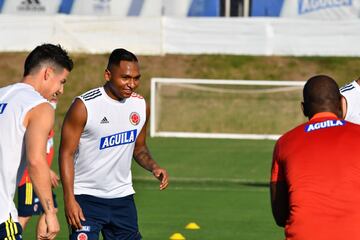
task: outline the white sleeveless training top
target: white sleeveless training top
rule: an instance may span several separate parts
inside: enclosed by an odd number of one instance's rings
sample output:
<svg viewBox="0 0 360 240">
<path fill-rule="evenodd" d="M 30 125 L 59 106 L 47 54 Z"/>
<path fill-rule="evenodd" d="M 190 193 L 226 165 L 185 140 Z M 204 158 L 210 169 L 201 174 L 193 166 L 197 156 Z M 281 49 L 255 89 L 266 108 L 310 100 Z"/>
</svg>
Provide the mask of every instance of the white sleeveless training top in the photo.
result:
<svg viewBox="0 0 360 240">
<path fill-rule="evenodd" d="M 135 93 L 130 97 L 121 101 L 117 101 L 109 97 L 106 93 L 103 86 L 89 91 L 78 97 L 83 102 L 86 107 L 87 113 L 87 122 L 81 135 L 79 144 L 74 159 L 74 191 L 76 195 L 85 194 L 101 198 L 116 198 L 123 197 L 135 193 L 132 185 L 131 164 L 135 142 L 146 120 L 146 104 L 143 97 Z"/>
<path fill-rule="evenodd" d="M 24 118 L 27 112 L 34 107 L 39 104 L 47 101 L 30 85 L 22 83 L 18 83 L 1 88 L 0 89 L 0 124 L 1 128 L 0 133 L 0 223 L 4 222 L 9 219 L 10 213 L 14 221 L 17 221 L 17 211 L 13 200 L 17 184 L 21 179 L 26 163 L 24 136 L 26 129 L 23 125 Z"/>
<path fill-rule="evenodd" d="M 360 124 L 360 88 L 359 84 L 355 81 L 354 81 L 350 83 L 341 88 L 340 89 L 341 94 L 345 97 L 347 104 L 347 111 L 344 119 L 357 124 Z"/>
</svg>

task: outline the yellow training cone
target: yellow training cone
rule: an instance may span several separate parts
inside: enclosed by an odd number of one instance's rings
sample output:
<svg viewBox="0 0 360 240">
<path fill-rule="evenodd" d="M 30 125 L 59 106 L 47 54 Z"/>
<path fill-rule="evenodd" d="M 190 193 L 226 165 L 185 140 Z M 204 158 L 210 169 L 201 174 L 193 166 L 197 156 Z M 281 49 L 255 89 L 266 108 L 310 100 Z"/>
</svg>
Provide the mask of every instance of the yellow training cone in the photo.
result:
<svg viewBox="0 0 360 240">
<path fill-rule="evenodd" d="M 192 223 L 187 224 L 185 228 L 191 230 L 196 230 L 200 229 L 200 226 L 194 222 L 190 222 Z"/>
<path fill-rule="evenodd" d="M 185 240 L 185 238 L 182 234 L 178 233 L 174 233 L 174 234 L 170 236 L 170 240 Z"/>
</svg>

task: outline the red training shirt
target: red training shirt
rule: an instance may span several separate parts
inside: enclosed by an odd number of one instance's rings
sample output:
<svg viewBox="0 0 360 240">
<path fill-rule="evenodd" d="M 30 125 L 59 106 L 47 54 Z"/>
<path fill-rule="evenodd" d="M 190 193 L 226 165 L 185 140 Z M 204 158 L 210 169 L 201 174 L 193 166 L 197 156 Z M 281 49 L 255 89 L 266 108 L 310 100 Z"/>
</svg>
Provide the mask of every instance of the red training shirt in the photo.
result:
<svg viewBox="0 0 360 240">
<path fill-rule="evenodd" d="M 285 235 L 287 240 L 315 240 L 360 239 L 360 126 L 337 118 L 334 114 L 326 112 L 317 114 L 307 123 L 301 125 L 286 133 L 277 142 L 274 150 L 271 182 L 286 181 L 288 188 L 290 215 L 286 222 Z"/>
</svg>

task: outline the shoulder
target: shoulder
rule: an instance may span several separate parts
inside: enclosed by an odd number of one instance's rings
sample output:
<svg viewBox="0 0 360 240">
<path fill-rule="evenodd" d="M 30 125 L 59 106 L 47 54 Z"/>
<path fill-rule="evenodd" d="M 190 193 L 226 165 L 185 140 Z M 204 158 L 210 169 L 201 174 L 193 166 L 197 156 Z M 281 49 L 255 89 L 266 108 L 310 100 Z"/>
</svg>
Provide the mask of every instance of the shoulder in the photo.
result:
<svg viewBox="0 0 360 240">
<path fill-rule="evenodd" d="M 0 94 L 7 92 L 10 88 L 11 88 L 16 84 L 10 84 L 12 85 L 8 85 L 0 88 Z"/>
<path fill-rule="evenodd" d="M 80 99 L 85 102 L 95 99 L 101 96 L 102 96 L 103 92 L 102 92 L 100 87 L 98 88 L 92 89 L 84 93 L 77 97 Z"/>
<path fill-rule="evenodd" d="M 33 109 L 41 112 L 41 111 L 49 113 L 51 113 L 51 114 L 55 112 L 55 110 L 48 101 L 44 101 L 46 102 L 42 102 L 37 105 L 33 107 Z"/>
<path fill-rule="evenodd" d="M 86 108 L 86 104 L 85 106 L 84 100 L 79 97 L 75 98 L 70 107 L 68 111 L 68 114 L 72 115 L 76 114 L 74 115 L 82 114 L 82 113 L 87 111 Z"/>
<path fill-rule="evenodd" d="M 126 101 L 130 104 L 135 104 L 137 106 L 144 107 L 146 106 L 146 102 L 144 97 L 143 96 L 139 94 L 134 92 Z"/>
<path fill-rule="evenodd" d="M 305 129 L 308 122 L 301 124 L 290 130 L 285 133 L 278 139 L 277 144 L 286 144 L 286 143 L 298 138 L 299 136 L 304 134 L 306 130 Z"/>
<path fill-rule="evenodd" d="M 13 87 L 10 91 L 12 91 L 12 93 L 16 94 L 16 98 L 20 100 L 21 99 L 26 99 L 27 102 L 33 102 L 39 100 L 39 101 L 48 102 L 42 95 L 31 86 L 27 84 L 21 83 L 17 83 L 19 84 L 14 84 Z"/>
<path fill-rule="evenodd" d="M 30 110 L 27 113 L 24 118 L 23 123 L 26 128 L 30 123 L 41 123 L 46 122 L 52 125 L 55 117 L 55 111 L 53 107 L 48 102 L 44 102 L 35 106 Z"/>
<path fill-rule="evenodd" d="M 345 95 L 350 91 L 354 89 L 355 89 L 356 86 L 354 85 L 356 84 L 353 80 L 353 82 L 347 84 L 340 88 L 340 93 L 343 95 Z"/>
<path fill-rule="evenodd" d="M 37 110 L 35 111 L 37 112 L 45 112 L 54 113 L 54 110 L 49 101 L 46 99 L 38 92 L 33 89 L 24 88 L 24 89 L 19 91 L 19 95 L 16 95 L 16 97 L 17 101 L 22 102 L 24 107 L 25 112 L 32 110 L 31 111 Z"/>
<path fill-rule="evenodd" d="M 37 117 L 34 118 L 40 117 L 38 116 L 44 117 L 48 117 L 53 118 L 55 113 L 55 111 L 53 107 L 51 106 L 49 102 L 45 102 L 41 103 L 32 108 L 33 109 L 29 112 Z"/>
<path fill-rule="evenodd" d="M 87 120 L 87 111 L 88 113 L 86 106 L 83 101 L 78 98 L 76 98 L 71 105 L 66 114 L 64 121 L 64 126 L 72 125 L 80 126 L 84 126 Z"/>
<path fill-rule="evenodd" d="M 360 134 L 360 125 L 346 120 L 344 120 L 345 124 L 345 125 L 348 129 L 352 129 L 348 131 L 348 132 L 353 134 L 357 139 Z"/>
<path fill-rule="evenodd" d="M 130 98 L 135 99 L 137 99 L 145 101 L 145 100 L 143 96 L 135 92 L 133 92 L 130 97 Z"/>
</svg>

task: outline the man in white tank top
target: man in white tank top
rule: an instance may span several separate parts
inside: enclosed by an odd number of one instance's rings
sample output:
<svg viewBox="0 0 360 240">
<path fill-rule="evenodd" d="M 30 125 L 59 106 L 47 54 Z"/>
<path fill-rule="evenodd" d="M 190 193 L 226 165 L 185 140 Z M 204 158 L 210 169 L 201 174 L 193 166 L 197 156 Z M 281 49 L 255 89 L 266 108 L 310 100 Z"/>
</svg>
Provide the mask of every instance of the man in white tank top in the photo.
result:
<svg viewBox="0 0 360 240">
<path fill-rule="evenodd" d="M 101 230 L 104 239 L 119 240 L 135 240 L 142 239 L 138 229 L 136 209 L 133 198 L 134 190 L 132 186 L 131 163 L 133 157 L 139 165 L 151 172 L 160 182 L 160 191 L 168 186 L 168 175 L 165 169 L 161 168 L 152 158 L 146 143 L 146 126 L 149 115 L 149 109 L 146 105 L 144 98 L 134 92 L 140 81 L 140 71 L 138 61 L 134 54 L 124 49 L 115 49 L 110 55 L 108 65 L 104 75 L 106 82 L 104 86 L 89 91 L 76 98 L 68 111 L 63 124 L 59 159 L 62 185 L 64 193 L 65 209 L 67 220 L 72 229 L 70 233 L 70 239 L 86 239 L 91 240 L 98 239 Z"/>
<path fill-rule="evenodd" d="M 46 148 L 48 135 L 54 124 L 54 109 L 47 101 L 63 93 L 63 86 L 69 73 L 72 69 L 73 63 L 67 54 L 61 47 L 50 44 L 44 44 L 35 48 L 26 58 L 24 68 L 24 76 L 21 82 L 0 88 L 0 123 L 1 127 L 0 142 L 0 239 L 21 239 L 22 230 L 18 220 L 17 212 L 13 200 L 17 184 L 21 178 L 26 165 L 36 193 L 44 209 L 45 217 L 44 227 L 38 233 L 37 238 L 46 239 L 54 239 L 60 228 L 53 202 L 50 178 L 50 170 L 46 158 Z"/>
<path fill-rule="evenodd" d="M 342 103 L 343 115 L 344 119 L 357 124 L 360 124 L 360 78 L 356 80 L 355 80 L 339 89 L 342 95 Z"/>
</svg>

